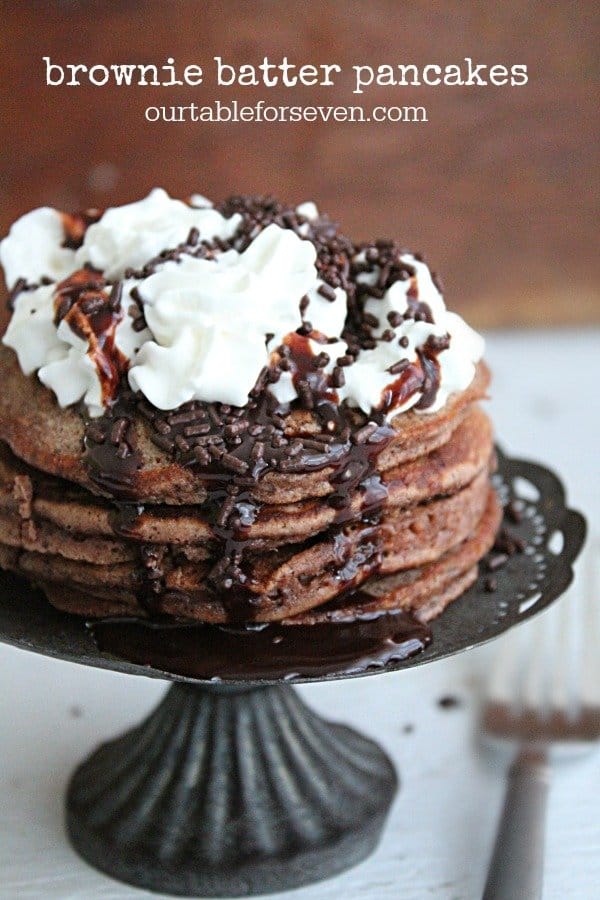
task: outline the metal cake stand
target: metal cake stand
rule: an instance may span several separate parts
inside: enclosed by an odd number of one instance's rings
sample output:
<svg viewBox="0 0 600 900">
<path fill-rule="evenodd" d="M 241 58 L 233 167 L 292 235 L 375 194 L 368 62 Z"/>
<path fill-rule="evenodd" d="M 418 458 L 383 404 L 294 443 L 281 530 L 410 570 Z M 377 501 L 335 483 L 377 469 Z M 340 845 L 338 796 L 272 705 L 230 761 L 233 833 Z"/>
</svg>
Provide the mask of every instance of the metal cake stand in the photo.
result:
<svg viewBox="0 0 600 900">
<path fill-rule="evenodd" d="M 115 878 L 151 890 L 183 896 L 250 896 L 296 887 L 334 875 L 365 859 L 375 848 L 398 784 L 393 765 L 378 745 L 345 726 L 324 721 L 303 703 L 291 685 L 296 681 L 320 681 L 349 676 L 336 672 L 318 677 L 221 680 L 219 671 L 210 679 L 194 679 L 100 651 L 83 619 L 57 611 L 23 579 L 0 573 L 0 640 L 27 650 L 77 663 L 173 681 L 160 704 L 139 726 L 96 750 L 74 773 L 67 795 L 67 827 L 73 846 L 92 865 Z M 486 642 L 547 607 L 566 590 L 573 577 L 572 566 L 585 538 L 585 521 L 579 513 L 566 508 L 564 490 L 556 475 L 539 465 L 499 454 L 499 469 L 494 481 L 503 502 L 515 502 L 522 521 L 507 527 L 528 542 L 525 552 L 513 555 L 497 576 L 497 590 L 490 592 L 485 589 L 486 573 L 432 625 L 433 642 L 418 655 L 361 674 L 397 671 L 437 660 Z"/>
</svg>

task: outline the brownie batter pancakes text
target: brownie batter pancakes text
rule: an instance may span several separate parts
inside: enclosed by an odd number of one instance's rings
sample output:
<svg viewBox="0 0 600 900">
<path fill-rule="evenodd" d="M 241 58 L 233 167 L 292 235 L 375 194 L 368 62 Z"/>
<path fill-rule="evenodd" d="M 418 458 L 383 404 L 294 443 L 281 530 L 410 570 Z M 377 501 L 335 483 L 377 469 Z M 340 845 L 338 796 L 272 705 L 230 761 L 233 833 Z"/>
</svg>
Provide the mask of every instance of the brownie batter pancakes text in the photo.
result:
<svg viewBox="0 0 600 900">
<path fill-rule="evenodd" d="M 164 62 L 137 64 L 123 62 L 99 63 L 58 61 L 50 56 L 41 57 L 46 85 L 51 89 L 77 87 L 137 89 L 193 89 L 203 92 L 203 105 L 192 100 L 188 104 L 148 106 L 144 115 L 148 122 L 349 122 L 428 122 L 426 106 L 380 106 L 369 108 L 361 106 L 269 105 L 269 90 L 282 88 L 306 98 L 308 90 L 339 88 L 351 99 L 358 95 L 365 98 L 376 89 L 388 88 L 394 98 L 402 89 L 522 87 L 528 83 L 528 68 L 526 64 L 501 61 L 482 62 L 469 56 L 447 62 L 437 60 L 423 65 L 407 62 L 387 63 L 359 62 L 344 67 L 337 62 L 296 61 L 285 56 L 241 63 L 216 55 L 209 61 L 185 63 L 168 56 Z M 205 98 L 204 93 L 210 87 L 227 92 L 227 103 L 219 98 Z M 268 94 L 257 102 L 252 95 L 257 90 L 266 90 Z"/>
</svg>

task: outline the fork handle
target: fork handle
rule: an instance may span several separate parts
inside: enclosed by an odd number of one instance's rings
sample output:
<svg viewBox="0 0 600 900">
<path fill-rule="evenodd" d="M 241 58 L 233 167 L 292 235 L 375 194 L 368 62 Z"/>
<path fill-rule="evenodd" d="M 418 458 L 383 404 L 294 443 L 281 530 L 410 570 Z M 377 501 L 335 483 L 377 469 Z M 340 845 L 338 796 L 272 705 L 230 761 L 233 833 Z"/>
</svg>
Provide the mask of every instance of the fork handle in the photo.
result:
<svg viewBox="0 0 600 900">
<path fill-rule="evenodd" d="M 542 893 L 546 802 L 549 780 L 548 760 L 546 751 L 523 747 L 518 754 L 510 768 L 503 812 L 497 835 L 484 893 L 482 900 L 540 900 Z"/>
</svg>

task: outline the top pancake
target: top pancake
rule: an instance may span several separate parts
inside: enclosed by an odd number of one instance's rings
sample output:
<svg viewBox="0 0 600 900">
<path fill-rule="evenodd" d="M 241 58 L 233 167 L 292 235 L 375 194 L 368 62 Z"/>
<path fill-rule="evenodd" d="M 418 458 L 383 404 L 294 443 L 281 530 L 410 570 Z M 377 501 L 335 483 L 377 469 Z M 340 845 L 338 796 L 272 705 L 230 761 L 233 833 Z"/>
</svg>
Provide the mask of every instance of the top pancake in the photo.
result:
<svg viewBox="0 0 600 900">
<path fill-rule="evenodd" d="M 206 543 L 214 538 L 213 529 L 201 507 L 193 506 L 172 507 L 151 505 L 122 522 L 115 521 L 115 506 L 101 498 L 93 497 L 83 489 L 35 470 L 15 458 L 5 445 L 0 444 L 0 516 L 26 520 L 32 517 L 64 533 L 74 534 L 79 538 L 115 538 L 115 532 L 141 542 L 184 544 Z M 384 478 L 387 496 L 380 501 L 383 508 L 393 507 L 406 508 L 438 496 L 451 495 L 465 487 L 483 470 L 489 467 L 492 448 L 492 423 L 477 405 L 468 411 L 448 442 L 425 456 L 386 471 Z M 244 532 L 247 539 L 267 546 L 301 541 L 336 524 L 336 511 L 327 503 L 310 500 L 293 504 L 263 505 L 254 521 Z M 358 489 L 351 500 L 347 518 L 359 518 L 364 510 L 364 492 Z"/>
<path fill-rule="evenodd" d="M 3 387 L 0 397 L 0 439 L 6 441 L 16 455 L 34 467 L 78 484 L 95 494 L 110 496 L 110 492 L 101 488 L 91 478 L 85 463 L 84 439 L 86 419 L 74 408 L 61 409 L 50 391 L 33 376 L 27 377 L 20 371 L 15 353 L 2 345 L 0 349 L 0 376 Z M 428 453 L 447 442 L 470 405 L 486 395 L 490 375 L 484 362 L 478 365 L 474 380 L 465 391 L 451 396 L 443 408 L 434 413 L 419 413 L 412 410 L 398 415 L 390 423 L 396 434 L 377 459 L 376 468 L 381 472 Z M 152 425 L 138 412 L 133 421 L 137 440 L 139 467 L 131 476 L 129 498 L 144 503 L 188 504 L 203 503 L 207 497 L 207 481 L 203 478 L 201 469 L 181 465 L 151 441 Z M 273 504 L 295 503 L 313 497 L 325 497 L 334 490 L 330 481 L 334 469 L 325 467 L 316 471 L 295 474 L 270 471 L 252 487 L 251 493 L 258 501 Z M 291 412 L 286 421 L 286 434 L 318 434 L 321 428 L 316 417 L 304 410 Z M 357 428 L 366 421 L 357 416 Z"/>
</svg>

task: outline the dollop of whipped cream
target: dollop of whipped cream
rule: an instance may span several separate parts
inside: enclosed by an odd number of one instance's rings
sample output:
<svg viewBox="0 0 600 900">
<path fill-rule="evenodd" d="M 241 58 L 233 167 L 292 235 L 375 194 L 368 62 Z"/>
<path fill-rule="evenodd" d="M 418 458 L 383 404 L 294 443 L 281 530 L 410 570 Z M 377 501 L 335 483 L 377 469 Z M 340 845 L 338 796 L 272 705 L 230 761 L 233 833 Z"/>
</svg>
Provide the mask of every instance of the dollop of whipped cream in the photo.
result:
<svg viewBox="0 0 600 900">
<path fill-rule="evenodd" d="M 2 342 L 15 350 L 22 371 L 28 376 L 36 372 L 40 381 L 54 393 L 61 408 L 83 401 L 91 417 L 99 417 L 106 411 L 107 399 L 97 359 L 92 351 L 91 342 L 76 333 L 65 319 L 55 325 L 55 300 L 56 284 L 41 286 L 34 290 L 21 292 L 16 299 L 12 316 Z M 141 346 L 151 338 L 149 329 L 134 330 L 134 319 L 124 314 L 115 325 L 112 352 L 124 360 L 134 359 Z M 135 282 L 125 282 L 123 293 L 129 294 Z"/>
<path fill-rule="evenodd" d="M 36 284 L 44 279 L 59 281 L 64 278 L 76 268 L 74 251 L 65 246 L 65 231 L 61 214 L 56 210 L 49 207 L 41 207 L 25 214 L 11 226 L 9 234 L 0 244 L 0 262 L 3 267 L 7 287 L 11 290 L 20 278 L 30 284 Z"/>
<path fill-rule="evenodd" d="M 192 399 L 215 400 L 239 407 L 245 404 L 262 368 L 269 363 L 266 336 L 273 333 L 280 339 L 301 325 L 299 301 L 317 282 L 315 246 L 290 231 L 273 224 L 263 230 L 243 253 L 231 249 L 211 259 L 184 257 L 178 262 L 169 262 L 139 285 L 139 292 L 144 302 L 145 317 L 154 338 L 143 345 L 129 374 L 129 381 L 134 390 L 140 390 L 154 405 L 163 410 L 175 408 Z"/>
<path fill-rule="evenodd" d="M 171 197 L 163 189 L 154 189 L 144 200 L 123 206 L 108 209 L 97 223 L 93 224 L 87 229 L 83 243 L 75 255 L 78 267 L 86 263 L 103 272 L 108 279 L 122 278 L 128 268 L 139 269 L 167 248 L 172 248 L 184 241 L 192 228 L 198 229 L 200 239 L 213 239 L 228 240 L 235 232 L 242 218 L 237 214 L 227 219 L 211 207 L 202 204 L 198 209 Z"/>
<path fill-rule="evenodd" d="M 473 379 L 477 362 L 482 358 L 485 347 L 484 339 L 457 314 L 447 310 L 441 293 L 436 286 L 427 265 L 408 252 L 399 258 L 415 272 L 411 278 L 394 282 L 381 298 L 367 298 L 363 312 L 377 320 L 378 325 L 373 327 L 372 336 L 376 341 L 376 347 L 361 351 L 354 364 L 345 369 L 345 385 L 341 392 L 342 398 L 366 411 L 374 396 L 382 398 L 394 383 L 389 370 L 402 358 L 413 364 L 418 361 L 418 351 L 425 346 L 430 338 L 443 338 L 449 336 L 449 347 L 435 356 L 440 369 L 439 384 L 434 400 L 421 412 L 432 413 L 443 407 L 451 394 L 466 389 Z M 434 322 L 422 321 L 403 317 L 409 310 L 409 299 L 411 295 L 430 310 Z M 421 392 L 415 392 L 404 402 L 393 406 L 387 414 L 390 418 L 415 406 L 421 398 Z M 380 268 L 375 266 L 374 271 L 357 275 L 357 283 L 376 285 L 379 279 Z M 384 340 L 391 330 L 394 334 L 390 340 Z M 398 324 L 391 328 L 389 323 L 402 319 Z"/>
<path fill-rule="evenodd" d="M 268 388 L 282 405 L 299 398 L 297 365 L 281 366 L 281 347 L 294 348 L 292 338 L 300 328 L 304 354 L 320 359 L 317 369 L 337 400 L 369 413 L 383 409 L 388 419 L 414 406 L 423 414 L 441 408 L 451 394 L 467 388 L 484 349 L 483 339 L 456 314 L 449 312 L 426 264 L 409 253 L 400 257 L 407 271 L 383 291 L 381 266 L 368 260 L 363 249 L 354 256 L 356 286 L 373 294 L 364 301 L 364 314 L 370 328 L 370 342 L 358 352 L 350 353 L 343 333 L 348 320 L 348 298 L 345 288 L 324 283 L 317 265 L 317 248 L 310 238 L 320 213 L 312 202 L 296 208 L 301 223 L 295 230 L 274 223 L 247 233 L 239 251 L 231 245 L 244 220 L 238 212 L 226 217 L 201 195 L 192 195 L 188 204 L 171 198 L 159 188 L 140 201 L 107 210 L 85 229 L 79 246 L 68 239 L 64 214 L 44 206 L 19 218 L 0 245 L 0 257 L 9 289 L 13 289 L 13 314 L 2 342 L 15 350 L 23 373 L 34 374 L 54 392 L 61 407 L 84 401 L 90 416 L 100 416 L 115 398 L 107 388 L 96 348 L 107 343 L 106 335 L 90 337 L 57 313 L 65 281 L 82 270 L 101 274 L 106 302 L 118 287 L 120 306 L 110 334 L 111 347 L 133 390 L 141 392 L 157 409 L 172 410 L 193 399 L 243 407 L 257 382 L 266 371 Z M 423 408 L 419 407 L 425 387 L 404 394 L 398 390 L 398 363 L 422 368 L 424 349 L 435 341 L 438 390 Z M 426 315 L 414 315 L 415 301 L 427 309 Z M 89 335 L 97 329 L 92 316 Z"/>
</svg>

